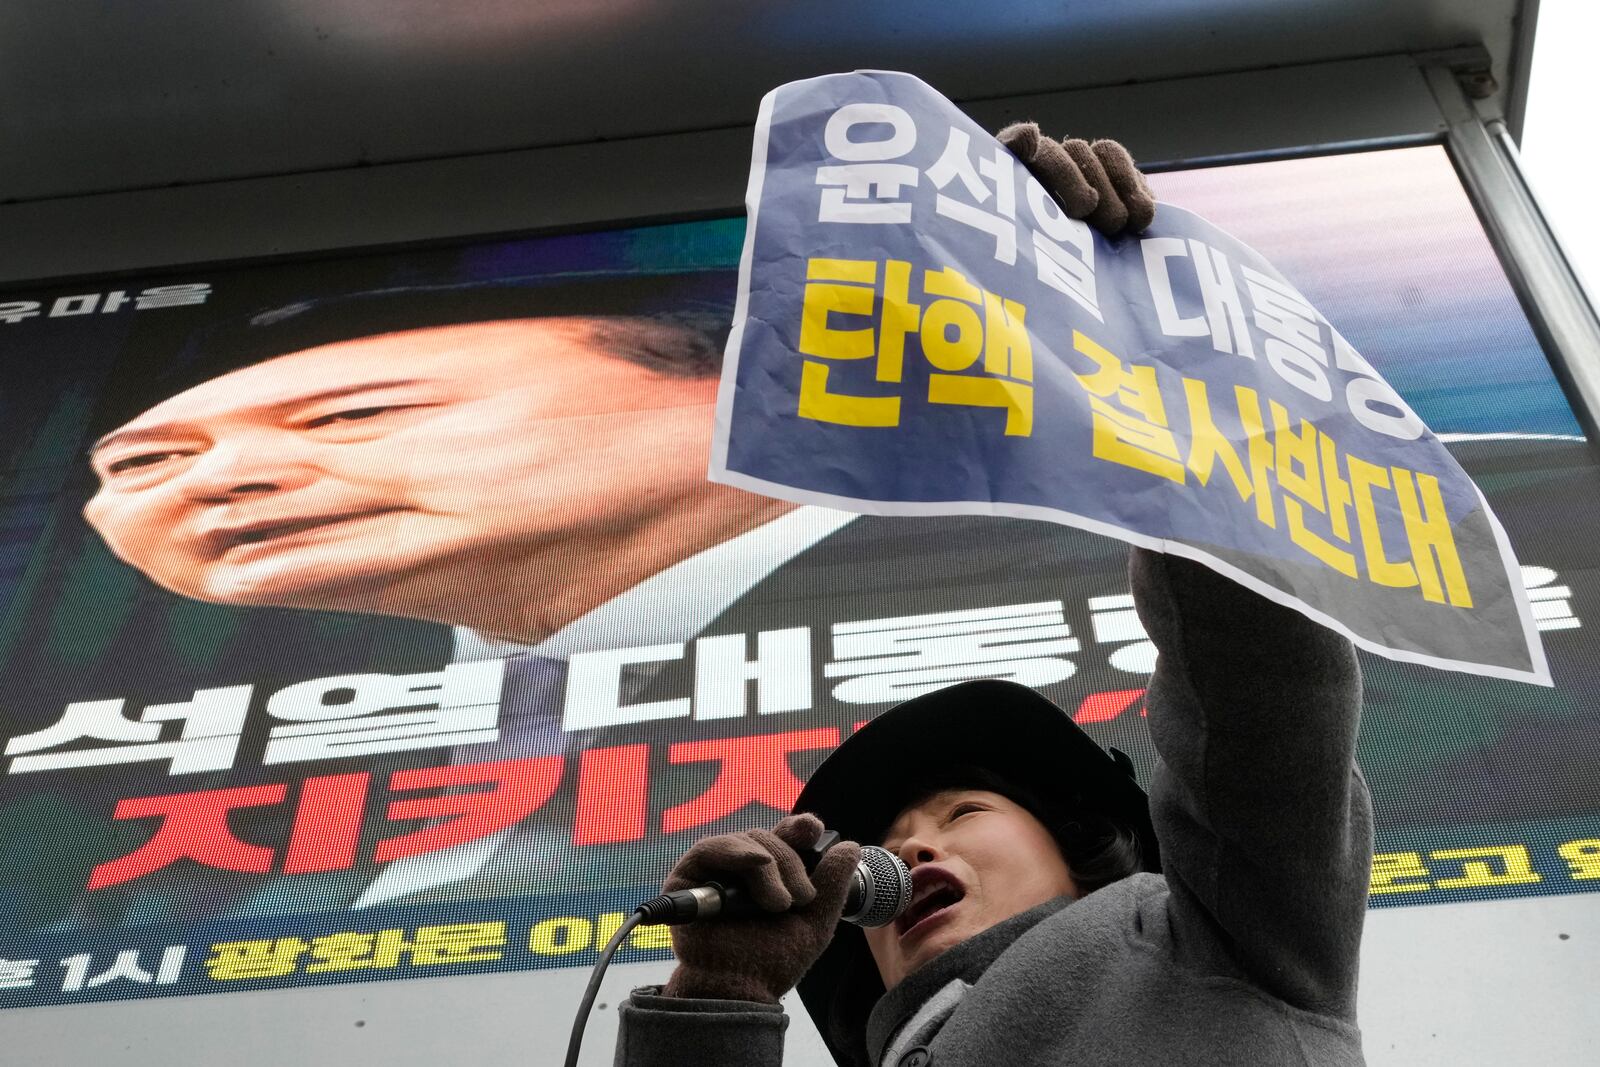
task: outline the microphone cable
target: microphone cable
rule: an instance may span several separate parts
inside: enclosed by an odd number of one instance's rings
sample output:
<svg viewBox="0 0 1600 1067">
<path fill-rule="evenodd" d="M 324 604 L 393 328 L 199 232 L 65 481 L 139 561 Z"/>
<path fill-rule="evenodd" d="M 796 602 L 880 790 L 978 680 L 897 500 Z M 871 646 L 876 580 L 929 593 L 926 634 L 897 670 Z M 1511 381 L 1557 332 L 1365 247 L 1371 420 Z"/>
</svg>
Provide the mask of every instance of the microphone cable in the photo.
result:
<svg viewBox="0 0 1600 1067">
<path fill-rule="evenodd" d="M 563 1067 L 576 1067 L 586 1024 L 597 996 L 605 972 L 618 948 L 631 932 L 645 920 L 652 905 L 663 897 L 638 906 L 612 937 L 601 953 L 593 969 L 576 1014 Z"/>
<path fill-rule="evenodd" d="M 584 1042 L 584 1029 L 589 1023 L 589 1015 L 600 992 L 600 984 L 613 957 L 635 927 L 649 923 L 669 923 L 673 920 L 686 921 L 694 917 L 703 889 L 679 889 L 673 893 L 664 893 L 640 904 L 611 937 L 589 974 L 589 982 L 578 1005 L 578 1017 L 573 1018 L 573 1034 L 566 1042 L 566 1058 L 561 1067 L 578 1067 L 578 1050 Z M 735 892 L 712 881 L 706 885 L 721 897 L 734 896 Z"/>
</svg>

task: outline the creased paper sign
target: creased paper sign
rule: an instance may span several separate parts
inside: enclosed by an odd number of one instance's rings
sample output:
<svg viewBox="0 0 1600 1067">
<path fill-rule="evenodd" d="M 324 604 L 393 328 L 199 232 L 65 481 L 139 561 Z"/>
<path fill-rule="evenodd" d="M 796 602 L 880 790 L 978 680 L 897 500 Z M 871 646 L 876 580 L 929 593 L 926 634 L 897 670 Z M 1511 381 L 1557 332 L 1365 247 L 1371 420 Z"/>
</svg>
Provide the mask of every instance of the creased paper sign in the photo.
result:
<svg viewBox="0 0 1600 1067">
<path fill-rule="evenodd" d="M 790 83 L 766 95 L 757 124 L 737 310 L 719 395 L 712 479 L 776 497 L 883 515 L 992 514 L 1054 521 L 1195 559 L 1391 658 L 1549 685 L 1548 671 L 1510 546 L 1477 487 L 1402 399 L 1297 289 L 1254 251 L 1198 217 L 1163 203 L 1149 231 L 1110 241 L 1069 217 L 1006 148 L 923 82 L 904 73 L 860 72 Z"/>
</svg>

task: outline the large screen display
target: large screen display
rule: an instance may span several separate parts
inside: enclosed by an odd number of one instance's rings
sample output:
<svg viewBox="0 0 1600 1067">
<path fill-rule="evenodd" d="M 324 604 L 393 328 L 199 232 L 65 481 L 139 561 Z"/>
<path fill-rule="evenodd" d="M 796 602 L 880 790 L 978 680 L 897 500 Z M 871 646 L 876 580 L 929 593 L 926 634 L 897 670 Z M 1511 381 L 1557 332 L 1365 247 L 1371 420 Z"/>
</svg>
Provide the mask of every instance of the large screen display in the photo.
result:
<svg viewBox="0 0 1600 1067">
<path fill-rule="evenodd" d="M 1131 609 L 1123 545 L 1053 524 L 997 519 L 886 519 L 794 506 L 706 482 L 712 412 L 744 224 L 732 219 L 26 287 L 0 295 L 0 408 L 6 429 L 0 490 L 0 1007 L 535 968 L 586 967 L 635 903 L 654 895 L 672 860 L 698 835 L 775 822 L 813 766 L 852 729 L 902 699 L 960 679 L 1002 676 L 1040 687 L 1102 742 L 1130 752 L 1146 781 L 1153 756 L 1141 707 L 1154 652 Z M 1404 395 L 1484 489 L 1518 553 L 1556 681 L 1553 690 L 1363 657 L 1367 687 L 1360 755 L 1378 810 L 1373 907 L 1600 890 L 1600 703 L 1594 630 L 1600 471 L 1441 148 L 1428 147 L 1156 175 L 1157 195 L 1206 216 L 1269 257 Z M 662 959 L 670 952 L 661 928 L 639 929 L 618 959 Z"/>
</svg>

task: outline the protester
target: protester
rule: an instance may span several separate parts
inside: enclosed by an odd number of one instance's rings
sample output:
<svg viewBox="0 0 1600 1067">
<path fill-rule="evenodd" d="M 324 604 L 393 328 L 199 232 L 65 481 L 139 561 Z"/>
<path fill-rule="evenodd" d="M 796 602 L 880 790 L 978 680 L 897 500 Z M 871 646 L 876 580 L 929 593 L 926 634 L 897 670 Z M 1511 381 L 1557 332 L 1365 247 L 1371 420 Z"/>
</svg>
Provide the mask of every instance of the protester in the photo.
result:
<svg viewBox="0 0 1600 1067">
<path fill-rule="evenodd" d="M 844 1067 L 1082 1063 L 1340 1065 L 1363 1063 L 1355 1012 L 1358 958 L 1372 848 L 1370 802 L 1354 757 L 1361 687 L 1354 651 L 1346 639 L 1187 560 L 1135 549 L 1130 573 L 1135 600 L 1160 656 L 1146 698 L 1157 756 L 1147 817 L 1118 766 L 1040 695 L 1007 682 L 973 682 L 914 698 L 863 727 L 820 765 L 795 807 L 777 829 L 708 839 L 689 849 L 669 879 L 668 888 L 739 878 L 771 914 L 674 928 L 678 965 L 665 987 L 636 990 L 623 1008 L 617 1064 L 780 1064 L 785 1018 L 777 999 L 794 984 L 835 1059 Z M 857 841 L 883 843 L 912 868 L 912 907 L 890 927 L 864 932 L 837 923 L 857 852 L 835 847 L 808 879 L 793 849 L 810 843 L 824 824 Z"/>
<path fill-rule="evenodd" d="M 1363 1060 L 1355 1013 L 1356 981 L 1372 849 L 1371 799 L 1353 757 L 1361 705 L 1360 671 L 1348 640 L 1190 561 L 1135 548 L 1129 578 L 1141 619 L 1160 653 L 1145 699 L 1157 757 L 1147 801 L 1125 759 L 1106 755 L 1046 698 L 1013 683 L 973 681 L 911 699 L 860 728 L 815 770 L 789 817 L 772 830 L 713 836 L 691 847 L 668 877 L 666 889 L 738 880 L 763 911 L 755 915 L 673 928 L 678 964 L 665 986 L 639 989 L 622 1006 L 616 1062 L 623 1067 L 675 1064 L 779 1064 L 786 1019 L 778 1000 L 794 986 L 840 1067 L 1024 1064 L 1360 1064 Z M 1025 125 L 1000 136 L 1073 213 L 1102 229 L 1149 225 L 1149 211 L 1106 208 L 1107 190 L 1143 187 L 1125 152 L 1053 143 Z M 912 871 L 912 904 L 891 926 L 865 932 L 838 922 L 859 848 L 836 845 L 808 876 L 797 852 L 813 844 L 825 825 L 853 842 L 882 844 Z"/>
</svg>

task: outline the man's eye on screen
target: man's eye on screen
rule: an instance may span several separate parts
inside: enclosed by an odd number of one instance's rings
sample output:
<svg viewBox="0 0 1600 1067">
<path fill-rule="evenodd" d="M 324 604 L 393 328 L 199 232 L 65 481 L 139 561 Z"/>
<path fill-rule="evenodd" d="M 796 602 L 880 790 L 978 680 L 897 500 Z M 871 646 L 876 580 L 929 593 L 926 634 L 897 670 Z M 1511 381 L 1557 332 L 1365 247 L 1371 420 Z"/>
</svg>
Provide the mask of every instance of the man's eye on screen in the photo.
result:
<svg viewBox="0 0 1600 1067">
<path fill-rule="evenodd" d="M 336 440 L 346 436 L 357 439 L 407 427 L 441 404 L 426 401 L 368 404 L 362 407 L 343 409 L 300 419 L 296 423 L 302 431 L 318 432 L 322 436 Z"/>
<path fill-rule="evenodd" d="M 146 471 L 190 454 L 186 452 L 173 450 L 169 451 L 156 451 L 126 456 L 104 463 L 104 471 L 110 475 L 115 475 Z"/>
<path fill-rule="evenodd" d="M 307 420 L 305 427 L 313 429 L 347 423 L 366 421 L 401 409 L 394 405 L 379 405 L 339 411 Z"/>
</svg>

